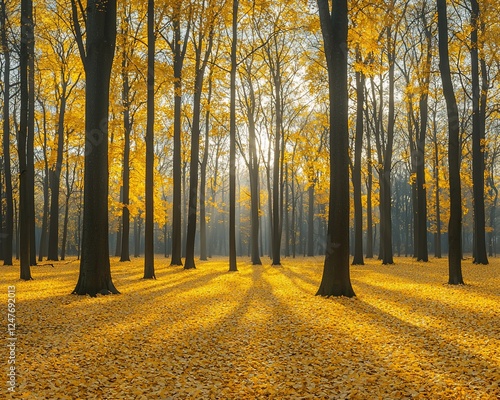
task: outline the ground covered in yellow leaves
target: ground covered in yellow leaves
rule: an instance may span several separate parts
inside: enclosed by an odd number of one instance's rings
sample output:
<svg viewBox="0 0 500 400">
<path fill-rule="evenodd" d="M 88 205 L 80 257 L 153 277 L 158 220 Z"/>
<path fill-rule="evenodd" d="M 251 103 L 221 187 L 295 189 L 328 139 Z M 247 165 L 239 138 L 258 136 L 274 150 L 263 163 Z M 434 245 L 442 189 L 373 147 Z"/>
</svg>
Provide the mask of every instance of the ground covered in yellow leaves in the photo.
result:
<svg viewBox="0 0 500 400">
<path fill-rule="evenodd" d="M 7 327 L 8 286 L 16 285 L 16 391 L 12 398 L 43 399 L 263 399 L 495 399 L 500 397 L 500 259 L 491 258 L 489 266 L 475 266 L 467 259 L 463 265 L 465 287 L 447 286 L 447 263 L 445 259 L 423 263 L 401 258 L 392 266 L 381 266 L 379 261 L 370 261 L 364 266 L 352 266 L 352 283 L 358 297 L 352 299 L 315 297 L 322 271 L 322 259 L 284 259 L 282 267 L 252 266 L 245 260 L 240 260 L 238 273 L 227 273 L 227 261 L 223 259 L 197 263 L 197 269 L 186 271 L 159 258 L 155 261 L 158 280 L 142 280 L 142 259 L 125 264 L 112 260 L 113 281 L 122 294 L 93 298 L 71 295 L 78 277 L 78 262 L 32 267 L 33 282 L 18 281 L 18 267 L 1 267 L 2 320 Z M 3 346 L 2 392 L 7 394 L 8 347 Z M 7 329 L 2 329 L 7 344 Z"/>
</svg>

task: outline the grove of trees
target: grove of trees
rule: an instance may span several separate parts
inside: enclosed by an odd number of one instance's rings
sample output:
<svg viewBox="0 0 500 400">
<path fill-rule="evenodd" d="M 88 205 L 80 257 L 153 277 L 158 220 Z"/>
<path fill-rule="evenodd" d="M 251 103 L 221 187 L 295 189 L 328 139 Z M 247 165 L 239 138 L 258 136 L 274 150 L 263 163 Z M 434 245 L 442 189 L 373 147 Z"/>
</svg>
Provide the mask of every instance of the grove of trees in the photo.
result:
<svg viewBox="0 0 500 400">
<path fill-rule="evenodd" d="M 349 279 L 349 263 L 358 264 L 377 255 L 383 264 L 394 264 L 394 256 L 411 256 L 422 262 L 448 254 L 451 284 L 462 284 L 461 262 L 470 253 L 474 263 L 485 264 L 500 251 L 498 188 L 500 181 L 500 2 L 484 0 L 341 0 L 309 2 L 302 0 L 211 0 L 191 1 L 51 0 L 45 2 L 0 0 L 0 99 L 2 126 L 0 189 L 0 254 L 5 266 L 20 258 L 22 279 L 31 280 L 30 265 L 77 255 L 82 264 L 75 294 L 118 293 L 111 279 L 109 257 L 116 254 L 123 263 L 145 254 L 144 278 L 155 278 L 154 254 L 165 255 L 173 266 L 196 267 L 196 257 L 204 260 L 215 255 L 229 256 L 229 270 L 237 271 L 237 257 L 246 256 L 257 266 L 267 256 L 275 266 L 285 257 L 326 255 L 324 276 L 318 294 L 354 296 Z"/>
</svg>

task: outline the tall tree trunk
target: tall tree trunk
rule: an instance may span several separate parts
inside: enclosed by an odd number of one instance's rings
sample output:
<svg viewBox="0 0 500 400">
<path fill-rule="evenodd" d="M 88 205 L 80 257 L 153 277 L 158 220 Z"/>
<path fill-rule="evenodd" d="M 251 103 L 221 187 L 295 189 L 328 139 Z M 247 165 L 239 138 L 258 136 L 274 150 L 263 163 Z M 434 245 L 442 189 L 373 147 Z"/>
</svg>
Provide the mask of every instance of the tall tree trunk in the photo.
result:
<svg viewBox="0 0 500 400">
<path fill-rule="evenodd" d="M 63 225 L 63 231 L 61 247 L 61 260 L 65 260 L 66 254 L 67 240 L 68 234 L 69 212 L 69 205 L 70 199 L 73 189 L 73 184 L 75 180 L 76 170 L 76 164 L 73 165 L 73 173 L 72 181 L 70 181 L 70 174 L 69 172 L 70 168 L 68 156 L 69 141 L 67 137 L 66 141 L 66 150 L 65 148 L 66 155 L 65 178 L 66 187 L 65 206 L 65 211 Z"/>
<path fill-rule="evenodd" d="M 474 263 L 488 265 L 488 260 L 486 246 L 486 231 L 485 216 L 484 193 L 484 142 L 484 135 L 485 115 L 481 108 L 482 88 L 480 87 L 479 74 L 479 49 L 478 36 L 480 12 L 479 4 L 477 0 L 471 0 L 471 26 L 472 26 L 470 51 L 471 55 L 471 65 L 472 97 L 473 113 L 472 117 L 473 125 L 472 133 L 473 157 L 472 161 L 473 167 L 473 195 L 474 217 L 474 234 L 475 252 Z"/>
<path fill-rule="evenodd" d="M 426 16 L 424 11 L 422 11 L 422 22 L 426 38 L 426 53 L 425 55 L 423 76 L 420 83 L 421 87 L 419 102 L 420 116 L 420 131 L 418 132 L 417 149 L 416 181 L 417 187 L 418 228 L 418 240 L 417 261 L 428 262 L 427 227 L 427 197 L 425 175 L 425 141 L 428 124 L 428 95 L 431 72 L 432 52 L 432 34 L 429 28 Z"/>
<path fill-rule="evenodd" d="M 39 245 L 39 251 L 38 260 L 39 262 L 43 261 L 43 257 L 46 257 L 48 253 L 48 234 L 49 212 L 49 201 L 50 197 L 49 190 L 49 170 L 47 148 L 48 147 L 47 140 L 47 120 L 46 109 L 43 101 L 39 97 L 39 104 L 42 110 L 43 128 L 43 152 L 44 168 L 43 191 L 43 209 L 42 224 Z"/>
<path fill-rule="evenodd" d="M 0 21 L 1 25 L 0 36 L 0 40 L 4 57 L 4 70 L 3 83 L 4 87 L 3 112 L 3 136 L 2 140 L 3 150 L 3 162 L 5 185 L 5 197 L 6 201 L 5 216 L 5 225 L 3 243 L 3 253 L 4 265 L 12 265 L 13 242 L 14 214 L 12 179 L 10 152 L 10 51 L 7 39 L 7 28 L 6 24 L 7 20 L 5 5 L 5 0 L 0 0 Z"/>
<path fill-rule="evenodd" d="M 348 131 L 348 77 L 347 73 L 348 57 L 346 46 L 348 33 L 348 11 L 347 0 L 333 0 L 333 11 L 330 12 L 329 0 L 318 0 L 321 27 L 328 70 L 329 88 L 330 120 L 330 192 L 327 245 L 322 281 L 316 295 L 329 296 L 342 296 L 351 297 L 356 296 L 351 285 L 349 267 L 349 161 L 348 148 L 349 144 Z"/>
<path fill-rule="evenodd" d="M 191 148 L 189 184 L 189 201 L 188 222 L 186 238 L 186 256 L 184 269 L 191 269 L 196 268 L 194 258 L 197 213 L 198 189 L 199 151 L 201 101 L 203 86 L 204 75 L 213 43 L 213 27 L 209 33 L 207 47 L 202 55 L 202 46 L 204 38 L 204 34 L 200 31 L 198 38 L 197 49 L 195 58 L 195 80 L 193 102 L 193 117 L 191 131 Z"/>
<path fill-rule="evenodd" d="M 207 170 L 210 142 L 209 144 L 210 121 L 211 113 L 210 108 L 212 95 L 213 75 L 213 69 L 211 69 L 209 75 L 208 83 L 207 108 L 205 115 L 205 139 L 202 160 L 200 166 L 200 241 L 200 260 L 206 261 L 208 259 L 207 254 L 207 231 L 206 208 L 206 186 Z"/>
<path fill-rule="evenodd" d="M 229 271 L 237 271 L 236 252 L 236 214 L 235 210 L 236 202 L 236 97 L 237 49 L 237 42 L 238 14 L 239 0 L 233 0 L 232 23 L 231 65 L 230 76 L 230 156 L 229 179 L 230 180 L 229 197 Z"/>
<path fill-rule="evenodd" d="M 272 265 L 276 266 L 281 265 L 280 256 L 281 258 L 281 209 L 280 205 L 281 183 L 280 167 L 281 163 L 281 139 L 282 115 L 281 84 L 281 73 L 279 61 L 272 72 L 275 94 L 275 110 L 276 114 L 274 144 L 273 171 L 272 205 L 273 209 L 272 236 Z"/>
<path fill-rule="evenodd" d="M 364 265 L 363 254 L 363 214 L 362 203 L 361 180 L 361 160 L 363 144 L 363 132 L 364 128 L 363 124 L 364 120 L 363 116 L 364 108 L 364 94 L 365 78 L 363 72 L 356 71 L 357 110 L 356 119 L 355 148 L 354 152 L 355 156 L 352 174 L 353 187 L 354 191 L 355 234 L 354 241 L 354 255 L 352 265 Z M 358 49 L 357 60 L 361 61 Z"/>
<path fill-rule="evenodd" d="M 18 135 L 19 181 L 19 231 L 20 263 L 20 278 L 23 280 L 31 280 L 30 259 L 31 239 L 30 226 L 29 175 L 27 161 L 27 156 L 29 121 L 29 87 L 28 80 L 29 58 L 33 56 L 29 51 L 32 47 L 30 43 L 34 40 L 34 29 L 32 13 L 32 0 L 21 0 L 21 36 L 20 59 L 20 81 L 21 100 L 20 123 Z"/>
<path fill-rule="evenodd" d="M 251 76 L 248 77 L 249 91 L 249 101 L 247 105 L 247 111 L 249 135 L 249 174 L 251 197 L 251 259 L 252 265 L 263 265 L 260 256 L 259 241 L 260 219 L 259 212 L 260 214 L 259 164 L 256 141 L 255 112 L 256 107 L 255 102 L 256 98 Z"/>
<path fill-rule="evenodd" d="M 449 255 L 448 254 L 449 274 L 448 284 L 464 284 L 461 267 L 462 251 L 461 235 L 462 229 L 462 203 L 460 173 L 460 161 L 461 149 L 459 137 L 459 119 L 458 110 L 451 75 L 449 59 L 448 34 L 448 25 L 446 4 L 446 0 L 437 0 L 438 22 L 439 55 L 440 59 L 439 64 L 443 88 L 443 92 L 446 101 L 448 116 L 448 132 L 449 136 L 448 147 L 449 172 L 450 192 L 450 217 L 448 227 Z"/>
<path fill-rule="evenodd" d="M 387 34 L 388 41 L 389 85 L 388 123 L 387 134 L 387 141 L 384 154 L 383 171 L 382 180 L 383 178 L 383 207 L 384 211 L 383 248 L 383 264 L 393 264 L 392 232 L 391 181 L 392 160 L 395 120 L 395 101 L 394 97 L 395 87 L 395 40 L 392 38 L 391 29 L 388 29 Z"/>
<path fill-rule="evenodd" d="M 122 60 L 122 80 L 123 84 L 122 91 L 123 120 L 124 128 L 124 142 L 122 186 L 121 195 L 122 210 L 121 233 L 121 237 L 116 239 L 120 241 L 120 250 L 119 254 L 121 262 L 130 261 L 129 248 L 130 218 L 129 206 L 130 182 L 130 135 L 131 131 L 130 110 L 130 89 L 128 71 L 128 57 L 126 49 L 126 37 L 128 34 L 128 25 L 122 33 L 123 37 Z"/>
<path fill-rule="evenodd" d="M 433 118 L 433 130 L 434 152 L 435 159 L 434 160 L 434 170 L 435 192 L 435 204 L 436 222 L 435 245 L 435 249 L 434 253 L 436 258 L 442 258 L 441 241 L 441 222 L 440 195 L 440 188 L 439 171 L 440 167 L 439 162 L 439 149 L 437 139 L 437 128 L 436 113 L 434 113 Z"/>
<path fill-rule="evenodd" d="M 183 42 L 181 38 L 181 27 L 180 23 L 181 13 L 180 7 L 176 7 L 173 19 L 174 39 L 171 44 L 171 48 L 173 52 L 174 88 L 174 129 L 173 170 L 173 204 L 172 227 L 172 249 L 171 266 L 182 266 L 182 208 L 182 164 L 181 155 L 182 145 L 181 141 L 182 95 L 182 72 L 189 34 L 189 26 Z"/>
<path fill-rule="evenodd" d="M 64 138 L 64 121 L 65 117 L 67 94 L 66 96 L 67 86 L 66 82 L 63 82 L 61 86 L 61 93 L 60 97 L 58 125 L 56 139 L 57 145 L 56 164 L 51 166 L 50 173 L 51 202 L 50 207 L 49 241 L 48 254 L 48 260 L 58 261 L 59 239 L 59 204 L 60 180 L 63 160 Z"/>
<path fill-rule="evenodd" d="M 104 294 L 119 293 L 112 282 L 109 257 L 108 218 L 108 189 L 109 185 L 108 146 L 108 121 L 110 78 L 115 49 L 116 37 L 116 0 L 110 0 L 104 3 L 97 0 L 89 0 L 87 5 L 86 26 L 86 52 L 84 59 L 86 78 L 85 125 L 86 132 L 84 182 L 84 200 L 82 238 L 82 253 L 79 280 L 73 292 L 74 294 L 95 296 L 99 293 Z M 74 19 L 77 20 L 75 0 L 72 0 L 74 12 Z M 80 48 L 84 47 L 80 42 Z"/>
<path fill-rule="evenodd" d="M 427 229 L 427 198 L 425 176 L 425 156 L 424 152 L 425 148 L 425 138 L 427 129 L 428 107 L 427 94 L 423 94 L 420 99 L 420 130 L 417 142 L 417 164 L 416 173 L 417 203 L 417 223 L 418 245 L 416 257 L 418 261 L 428 262 Z"/>
<path fill-rule="evenodd" d="M 373 224 L 372 201 L 373 175 L 372 159 L 371 150 L 371 139 L 370 132 L 367 132 L 366 139 L 367 137 L 367 179 L 366 183 L 367 195 L 367 223 L 366 238 L 367 242 L 366 247 L 366 258 L 373 258 L 374 255 L 373 250 Z"/>
<path fill-rule="evenodd" d="M 35 110 L 35 46 L 34 25 L 33 23 L 32 39 L 28 44 L 29 48 L 28 69 L 28 120 L 27 157 L 27 162 L 28 184 L 27 184 L 29 208 L 29 214 L 30 256 L 30 265 L 37 265 L 36 250 L 35 217 L 35 173 L 34 160 Z"/>
<path fill-rule="evenodd" d="M 144 279 L 155 279 L 154 260 L 154 129 L 155 103 L 154 99 L 155 77 L 155 33 L 154 0 L 148 0 L 148 20 L 147 24 L 148 34 L 148 51 L 147 98 L 147 119 L 146 142 L 146 164 L 145 207 L 145 252 Z"/>
</svg>

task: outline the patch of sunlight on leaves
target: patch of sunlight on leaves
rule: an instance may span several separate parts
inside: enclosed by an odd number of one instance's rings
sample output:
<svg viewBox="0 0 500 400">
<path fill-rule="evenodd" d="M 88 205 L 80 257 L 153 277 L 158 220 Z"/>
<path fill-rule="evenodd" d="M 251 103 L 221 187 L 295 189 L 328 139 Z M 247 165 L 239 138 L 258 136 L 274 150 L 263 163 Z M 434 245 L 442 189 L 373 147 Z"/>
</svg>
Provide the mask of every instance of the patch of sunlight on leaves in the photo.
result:
<svg viewBox="0 0 500 400">
<path fill-rule="evenodd" d="M 6 304 L 8 285 L 16 284 L 17 392 L 12 398 L 161 399 L 332 399 L 497 399 L 500 395 L 500 259 L 492 258 L 489 266 L 475 266 L 468 260 L 463 263 L 465 286 L 455 287 L 447 285 L 447 260 L 432 259 L 430 263 L 417 263 L 410 259 L 396 258 L 396 265 L 382 266 L 379 261 L 367 260 L 366 265 L 350 267 L 357 299 L 314 297 L 321 278 L 323 258 L 312 258 L 284 259 L 282 267 L 252 266 L 245 260 L 239 260 L 239 273 L 228 273 L 227 259 L 215 259 L 205 262 L 198 261 L 196 270 L 186 271 L 159 257 L 156 261 L 157 280 L 142 280 L 143 259 L 136 259 L 127 264 L 112 260 L 113 281 L 122 295 L 92 298 L 70 295 L 78 276 L 78 262 L 32 267 L 33 282 L 18 281 L 18 267 L 3 267 L 0 283 Z M 2 307 L 1 320 L 6 321 L 7 307 Z"/>
</svg>

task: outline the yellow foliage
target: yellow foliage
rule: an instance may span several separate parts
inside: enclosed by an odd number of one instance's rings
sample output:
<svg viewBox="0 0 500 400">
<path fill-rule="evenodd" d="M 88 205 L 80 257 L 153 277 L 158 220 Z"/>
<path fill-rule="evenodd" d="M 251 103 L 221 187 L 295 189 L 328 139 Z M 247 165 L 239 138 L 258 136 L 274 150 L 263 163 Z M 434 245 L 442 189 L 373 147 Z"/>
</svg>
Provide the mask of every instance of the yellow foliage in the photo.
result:
<svg viewBox="0 0 500 400">
<path fill-rule="evenodd" d="M 322 258 L 285 259 L 282 268 L 250 265 L 240 260 L 238 273 L 228 273 L 226 259 L 198 263 L 198 269 L 187 271 L 169 266 L 168 260 L 157 258 L 157 280 L 142 280 L 143 260 L 126 263 L 112 262 L 113 280 L 123 295 L 92 298 L 68 295 L 75 286 L 78 274 L 78 261 L 55 263 L 55 268 L 40 266 L 33 270 L 35 281 L 17 282 L 18 268 L 5 267 L 0 282 L 5 304 L 9 285 L 16 285 L 16 357 L 17 384 L 15 398 L 84 399 L 260 399 L 264 398 L 287 399 L 383 399 L 496 399 L 500 394 L 500 361 L 498 328 L 500 285 L 500 260 L 494 257 L 489 266 L 475 266 L 468 259 L 463 266 L 467 286 L 447 286 L 447 263 L 445 259 L 422 263 L 399 258 L 396 266 L 381 266 L 377 260 L 352 268 L 352 281 L 358 297 L 354 299 L 315 297 L 322 273 Z M 7 307 L 2 307 L 2 320 L 6 321 Z"/>
</svg>

